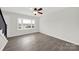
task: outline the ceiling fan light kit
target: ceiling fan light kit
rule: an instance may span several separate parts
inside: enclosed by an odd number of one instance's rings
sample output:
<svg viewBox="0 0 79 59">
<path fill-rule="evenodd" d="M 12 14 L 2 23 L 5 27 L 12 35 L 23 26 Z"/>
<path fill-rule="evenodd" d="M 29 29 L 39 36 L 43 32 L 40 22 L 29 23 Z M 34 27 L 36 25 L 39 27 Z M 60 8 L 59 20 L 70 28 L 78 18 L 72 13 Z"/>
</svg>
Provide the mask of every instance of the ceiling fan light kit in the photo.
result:
<svg viewBox="0 0 79 59">
<path fill-rule="evenodd" d="M 43 14 L 42 11 L 44 9 L 40 8 L 34 8 L 33 12 L 35 16 L 36 15 L 39 14 Z"/>
</svg>

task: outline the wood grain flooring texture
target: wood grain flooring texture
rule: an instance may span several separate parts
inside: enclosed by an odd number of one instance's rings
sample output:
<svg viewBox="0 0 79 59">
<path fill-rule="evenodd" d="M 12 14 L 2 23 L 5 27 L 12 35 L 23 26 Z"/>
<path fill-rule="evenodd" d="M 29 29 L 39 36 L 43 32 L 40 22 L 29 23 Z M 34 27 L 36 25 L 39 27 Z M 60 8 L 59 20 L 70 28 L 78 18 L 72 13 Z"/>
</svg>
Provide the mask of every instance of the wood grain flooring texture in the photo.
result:
<svg viewBox="0 0 79 59">
<path fill-rule="evenodd" d="M 28 34 L 15 37 L 9 38 L 8 37 L 9 42 L 8 43 L 4 49 L 4 51 L 79 51 L 79 46 L 65 41 L 52 37 L 41 33 L 35 33 L 31 34 Z"/>
</svg>

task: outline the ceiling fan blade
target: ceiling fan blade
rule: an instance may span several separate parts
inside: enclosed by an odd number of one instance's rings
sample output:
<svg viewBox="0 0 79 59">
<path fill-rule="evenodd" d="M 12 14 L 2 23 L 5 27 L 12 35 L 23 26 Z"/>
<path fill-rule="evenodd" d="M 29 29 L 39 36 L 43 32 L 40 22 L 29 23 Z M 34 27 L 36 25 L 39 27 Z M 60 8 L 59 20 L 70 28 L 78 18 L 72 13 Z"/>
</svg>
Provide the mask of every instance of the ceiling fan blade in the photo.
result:
<svg viewBox="0 0 79 59">
<path fill-rule="evenodd" d="M 40 11 L 44 9 L 40 8 L 37 10 Z"/>
<path fill-rule="evenodd" d="M 35 13 L 34 15 L 36 15 Z"/>
<path fill-rule="evenodd" d="M 44 14 L 42 12 L 38 12 L 40 14 Z"/>
<path fill-rule="evenodd" d="M 34 11 L 37 11 L 37 8 L 34 8 Z"/>
</svg>

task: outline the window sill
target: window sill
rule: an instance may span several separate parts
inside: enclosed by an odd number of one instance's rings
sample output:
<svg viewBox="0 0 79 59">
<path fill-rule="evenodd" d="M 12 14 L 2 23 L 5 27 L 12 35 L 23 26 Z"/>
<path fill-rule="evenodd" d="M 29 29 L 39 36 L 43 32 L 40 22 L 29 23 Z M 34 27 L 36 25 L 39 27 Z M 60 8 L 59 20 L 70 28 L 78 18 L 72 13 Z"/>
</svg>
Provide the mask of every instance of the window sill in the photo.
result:
<svg viewBox="0 0 79 59">
<path fill-rule="evenodd" d="M 16 29 L 19 30 L 31 30 L 36 28 L 27 28 L 25 29 Z"/>
</svg>

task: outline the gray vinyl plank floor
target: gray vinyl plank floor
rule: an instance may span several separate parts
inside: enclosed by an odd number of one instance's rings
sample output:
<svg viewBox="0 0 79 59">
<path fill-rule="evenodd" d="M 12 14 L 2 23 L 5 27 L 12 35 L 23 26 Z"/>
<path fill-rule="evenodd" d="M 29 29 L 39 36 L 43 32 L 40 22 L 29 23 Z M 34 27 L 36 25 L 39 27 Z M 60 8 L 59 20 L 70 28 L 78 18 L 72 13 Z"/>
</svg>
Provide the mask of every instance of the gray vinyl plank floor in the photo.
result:
<svg viewBox="0 0 79 59">
<path fill-rule="evenodd" d="M 14 37 L 8 38 L 8 42 L 5 48 L 4 47 L 4 51 L 79 51 L 79 46 L 65 41 L 52 37 L 41 33 L 34 33 L 32 34 L 28 34 Z"/>
</svg>

